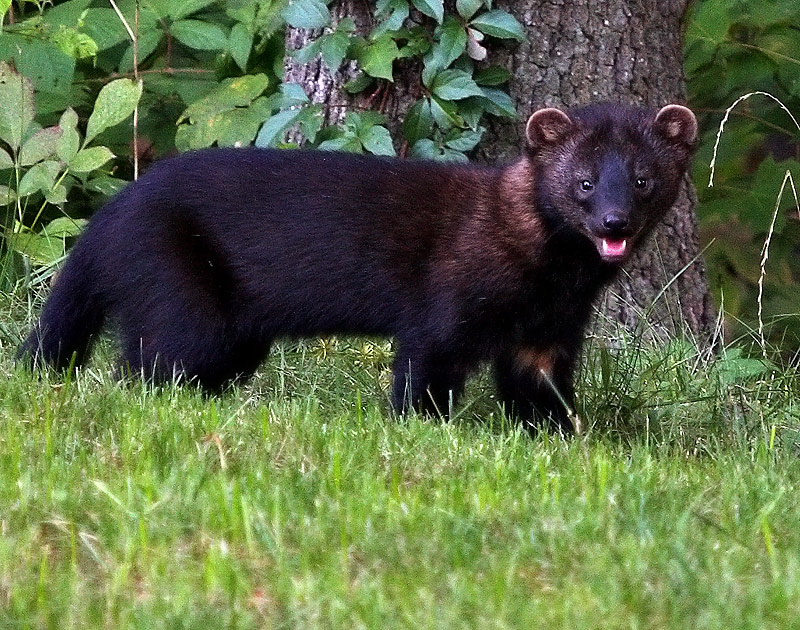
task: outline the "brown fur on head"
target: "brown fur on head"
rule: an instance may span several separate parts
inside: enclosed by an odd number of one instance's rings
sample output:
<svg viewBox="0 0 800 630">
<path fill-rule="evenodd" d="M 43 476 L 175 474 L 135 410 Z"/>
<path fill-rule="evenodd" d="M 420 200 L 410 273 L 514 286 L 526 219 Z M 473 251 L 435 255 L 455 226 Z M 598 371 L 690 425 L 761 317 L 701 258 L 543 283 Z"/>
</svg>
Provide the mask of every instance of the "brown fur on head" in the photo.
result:
<svg viewBox="0 0 800 630">
<path fill-rule="evenodd" d="M 558 143 L 567 137 L 573 128 L 573 123 L 566 113 L 556 108 L 545 108 L 537 111 L 529 117 L 526 127 L 526 135 L 530 147 L 534 149 Z"/>
<path fill-rule="evenodd" d="M 526 127 L 526 135 L 529 148 L 534 151 L 563 142 L 577 129 L 576 124 L 565 111 L 555 108 L 543 108 L 533 113 L 528 120 Z M 697 138 L 698 125 L 694 114 L 684 106 L 676 104 L 670 104 L 661 108 L 656 114 L 653 120 L 652 126 L 662 137 L 682 143 L 688 148 L 694 149 Z M 615 106 L 602 105 L 583 108 L 576 111 L 610 111 Z"/>
<path fill-rule="evenodd" d="M 684 106 L 672 104 L 657 110 L 618 105 L 595 105 L 563 111 L 553 108 L 538 109 L 529 119 L 526 128 L 529 158 L 533 167 L 536 205 L 554 229 L 570 229 L 581 242 L 593 242 L 603 262 L 622 263 L 663 216 L 675 201 L 694 149 L 697 137 L 697 122 L 692 112 Z"/>
</svg>

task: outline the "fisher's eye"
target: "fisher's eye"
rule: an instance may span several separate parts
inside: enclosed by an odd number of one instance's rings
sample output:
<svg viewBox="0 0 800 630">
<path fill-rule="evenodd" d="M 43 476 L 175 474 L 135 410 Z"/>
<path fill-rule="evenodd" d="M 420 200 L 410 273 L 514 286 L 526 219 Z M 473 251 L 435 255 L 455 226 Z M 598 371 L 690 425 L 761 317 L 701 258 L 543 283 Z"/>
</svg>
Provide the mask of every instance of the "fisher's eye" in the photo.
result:
<svg viewBox="0 0 800 630">
<path fill-rule="evenodd" d="M 648 187 L 649 183 L 648 179 L 641 177 L 640 177 L 636 179 L 635 183 L 635 187 L 640 190 L 644 190 Z"/>
<path fill-rule="evenodd" d="M 591 192 L 594 188 L 594 184 L 591 180 L 585 179 L 580 181 L 579 185 L 581 191 L 586 192 Z"/>
</svg>

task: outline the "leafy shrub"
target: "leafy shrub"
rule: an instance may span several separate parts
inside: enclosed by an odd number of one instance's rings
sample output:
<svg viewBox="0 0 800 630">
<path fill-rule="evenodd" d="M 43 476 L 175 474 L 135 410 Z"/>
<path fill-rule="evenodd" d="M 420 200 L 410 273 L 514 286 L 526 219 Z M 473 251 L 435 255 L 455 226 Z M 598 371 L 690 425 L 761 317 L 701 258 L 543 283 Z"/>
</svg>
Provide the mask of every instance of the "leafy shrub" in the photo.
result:
<svg viewBox="0 0 800 630">
<path fill-rule="evenodd" d="M 770 234 L 771 240 L 761 301 L 765 318 L 772 319 L 772 340 L 789 349 L 800 347 L 800 210 L 790 191 L 785 192 L 773 226 L 772 218 L 781 186 L 787 170 L 800 185 L 800 132 L 777 100 L 756 96 L 741 103 L 731 113 L 717 155 L 714 187 L 709 189 L 709 170 L 716 133 L 726 108 L 744 94 L 759 90 L 773 94 L 795 117 L 800 116 L 800 7 L 796 0 L 771 0 L 767 2 L 723 0 L 694 3 L 687 30 L 686 61 L 690 101 L 699 112 L 703 137 L 694 175 L 699 197 L 698 213 L 703 241 L 716 241 L 706 254 L 713 288 L 726 310 L 745 324 L 731 326 L 735 335 L 755 325 L 759 308 L 759 284 L 764 243 Z"/>
<path fill-rule="evenodd" d="M 8 282 L 31 266 L 44 276 L 64 251 L 64 245 L 103 198 L 115 193 L 133 174 L 132 161 L 134 146 L 145 161 L 175 151 L 176 139 L 210 138 L 206 144 L 251 143 L 267 112 L 256 122 L 232 96 L 238 90 L 277 91 L 283 50 L 282 4 L 256 0 L 231 3 L 203 0 L 142 3 L 136 16 L 137 1 L 70 0 L 56 4 L 27 2 L 0 4 L 4 20 L 0 43 L 0 60 L 5 60 L 5 74 L 19 77 L 7 85 L 20 85 L 13 102 L 26 104 L 15 119 L 15 107 L 3 112 L 19 137 L 3 134 L 4 152 L 0 174 L 9 173 L 0 192 L 9 209 L 3 226 L 5 251 L 25 254 L 3 257 L 3 278 Z M 138 102 L 138 137 L 134 144 L 130 126 L 116 125 L 105 117 L 124 105 L 115 101 L 123 92 L 137 101 L 126 108 L 126 118 Z M 77 145 L 77 155 L 67 154 Z M 63 212 L 68 201 L 69 217 Z M 136 38 L 136 60 L 132 37 Z M 143 90 L 134 79 L 141 78 Z"/>
<path fill-rule="evenodd" d="M 86 191 L 112 192 L 120 188 L 120 181 L 108 176 L 102 169 L 115 155 L 103 145 L 89 146 L 102 131 L 115 125 L 130 116 L 137 104 L 142 88 L 129 79 L 118 79 L 102 87 L 88 121 L 83 141 L 77 128 L 79 116 L 69 107 L 61 114 L 58 124 L 44 128 L 37 122 L 33 85 L 29 79 L 17 73 L 6 63 L 0 62 L 0 149 L 0 173 L 8 173 L 0 186 L 0 205 L 7 207 L 3 224 L 3 245 L 7 251 L 21 256 L 22 260 L 47 269 L 65 254 L 65 239 L 77 235 L 82 223 L 64 214 L 63 208 L 71 191 L 78 186 Z M 9 263 L 15 258 L 5 255 L 2 273 L 6 285 L 11 278 Z M 47 208 L 56 208 L 58 216 L 53 218 Z"/>
<path fill-rule="evenodd" d="M 353 21 L 346 17 L 334 25 L 328 8 L 321 0 L 294 0 L 284 13 L 288 24 L 297 28 L 321 29 L 323 33 L 304 48 L 293 53 L 301 64 L 319 56 L 331 71 L 336 71 L 346 59 L 356 62 L 359 72 L 344 88 L 352 94 L 372 90 L 382 82 L 393 81 L 397 62 L 417 63 L 421 69 L 419 90 L 420 96 L 405 115 L 402 127 L 403 143 L 412 157 L 466 161 L 468 152 L 475 148 L 485 130 L 481 123 L 485 114 L 513 118 L 517 114 L 508 93 L 500 88 L 511 76 L 505 68 L 475 65 L 487 59 L 488 51 L 482 43 L 486 37 L 514 42 L 525 38 L 521 24 L 508 12 L 491 8 L 490 0 L 458 0 L 454 11 L 445 7 L 443 0 L 379 0 L 374 9 L 374 27 L 366 36 L 356 33 Z M 304 132 L 310 142 L 323 148 L 393 154 L 393 145 L 381 118 L 371 113 L 349 113 L 341 127 L 324 130 L 309 124 L 309 118 L 319 113 L 314 105 L 303 103 L 282 108 L 279 119 L 255 143 L 260 146 L 276 146 L 282 141 L 282 132 L 298 122 L 308 125 Z"/>
<path fill-rule="evenodd" d="M 284 54 L 283 39 L 286 25 L 320 30 L 320 36 L 296 55 L 302 61 L 318 56 L 335 71 L 347 58 L 357 63 L 360 73 L 346 88 L 355 93 L 392 81 L 396 63 L 405 59 L 421 67 L 420 97 L 407 114 L 402 129 L 411 156 L 464 160 L 482 137 L 482 115 L 515 116 L 512 100 L 500 87 L 510 76 L 503 68 L 475 66 L 487 57 L 484 37 L 517 41 L 523 38 L 521 26 L 510 14 L 494 9 L 488 0 L 458 0 L 454 10 L 445 11 L 443 0 L 380 0 L 374 8 L 375 26 L 366 36 L 356 33 L 353 21 L 345 18 L 333 26 L 327 4 L 318 0 L 241 0 L 233 4 L 216 0 L 166 0 L 139 4 L 134 0 L 69 0 L 56 4 L 27 2 L 0 4 L 4 22 L 0 42 L 0 60 L 7 61 L 4 72 L 21 86 L 13 100 L 26 105 L 7 124 L 23 134 L 1 136 L 6 146 L 0 161 L 10 175 L 0 193 L 10 210 L 3 228 L 6 248 L 23 255 L 22 261 L 47 269 L 64 254 L 65 239 L 75 235 L 97 203 L 91 194 L 112 195 L 134 174 L 131 164 L 134 153 L 145 161 L 164 154 L 216 145 L 283 146 L 288 129 L 298 126 L 312 145 L 322 148 L 393 155 L 395 148 L 382 115 L 371 111 L 350 111 L 340 126 L 322 130 L 322 107 L 312 104 L 299 86 L 281 83 Z M 138 123 L 133 143 L 130 127 L 97 124 L 98 116 L 110 105 L 101 96 L 124 88 L 131 95 L 138 79 L 144 91 L 136 92 Z M 4 264 L 6 278 L 20 266 Z M 86 124 L 86 138 L 80 144 L 80 131 Z M 69 200 L 69 217 L 63 211 Z"/>
</svg>

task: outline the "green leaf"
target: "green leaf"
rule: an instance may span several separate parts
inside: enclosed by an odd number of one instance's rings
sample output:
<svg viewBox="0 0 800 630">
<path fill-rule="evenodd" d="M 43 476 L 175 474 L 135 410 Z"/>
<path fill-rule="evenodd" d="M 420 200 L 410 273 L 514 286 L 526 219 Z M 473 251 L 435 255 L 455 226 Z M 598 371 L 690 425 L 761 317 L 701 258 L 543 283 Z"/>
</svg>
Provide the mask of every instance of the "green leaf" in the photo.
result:
<svg viewBox="0 0 800 630">
<path fill-rule="evenodd" d="M 137 52 L 138 56 L 138 62 L 140 65 L 152 54 L 156 51 L 164 38 L 162 31 L 146 31 L 139 35 Z M 133 59 L 134 48 L 132 44 L 128 46 L 119 63 L 119 72 L 128 72 L 132 70 L 134 66 L 134 57 Z"/>
<path fill-rule="evenodd" d="M 381 17 L 388 14 L 388 17 L 375 28 L 370 34 L 370 38 L 376 38 L 388 32 L 397 31 L 402 28 L 403 24 L 408 17 L 410 12 L 409 3 L 405 0 L 392 0 L 386 4 L 386 11 L 378 11 L 376 8 L 376 16 Z"/>
<path fill-rule="evenodd" d="M 729 385 L 764 375 L 766 373 L 774 369 L 775 366 L 764 360 L 742 356 L 742 351 L 739 347 L 724 351 L 722 359 L 716 362 L 715 367 L 722 383 Z"/>
<path fill-rule="evenodd" d="M 89 179 L 85 185 L 86 190 L 99 193 L 107 197 L 110 197 L 118 193 L 126 187 L 130 183 L 124 180 L 106 175 L 100 175 L 100 176 Z"/>
<path fill-rule="evenodd" d="M 750 180 L 748 194 L 737 199 L 737 203 L 733 204 L 738 210 L 738 216 L 743 223 L 759 233 L 765 234 L 768 230 L 783 179 L 787 169 L 795 174 L 800 173 L 800 163 L 791 160 L 787 160 L 777 163 L 773 157 L 769 156 L 761 162 Z M 778 214 L 775 226 L 775 233 L 780 234 L 786 222 L 787 217 L 786 213 L 782 212 Z M 794 206 L 794 200 L 789 188 L 786 188 L 782 199 L 783 209 L 788 209 L 790 205 Z"/>
<path fill-rule="evenodd" d="M 129 37 L 122 23 L 116 13 L 112 8 L 100 7 L 86 9 L 83 21 L 84 25 L 83 30 L 96 43 L 99 51 L 104 51 L 123 42 L 129 41 Z"/>
<path fill-rule="evenodd" d="M 86 134 L 84 141 L 84 147 L 99 134 L 106 129 L 120 123 L 133 113 L 139 101 L 142 91 L 142 85 L 129 79 L 116 79 L 102 88 L 95 102 L 93 111 L 88 120 Z"/>
<path fill-rule="evenodd" d="M 465 124 L 463 118 L 460 116 L 458 106 L 455 102 L 451 101 L 442 100 L 434 96 L 431 99 L 431 114 L 436 124 L 440 129 L 447 130 L 453 127 L 461 127 Z"/>
<path fill-rule="evenodd" d="M 399 39 L 404 39 L 405 43 L 401 49 L 400 53 L 402 58 L 412 58 L 426 55 L 431 49 L 433 44 L 428 31 L 418 25 L 409 29 L 403 29 L 397 32 L 395 36 Z"/>
<path fill-rule="evenodd" d="M 433 133 L 434 122 L 431 110 L 431 103 L 429 99 L 423 98 L 415 103 L 408 111 L 403 121 L 402 126 L 403 136 L 412 147 L 418 140 L 428 137 Z"/>
<path fill-rule="evenodd" d="M 291 53 L 297 63 L 302 64 L 307 64 L 317 57 L 320 53 L 322 43 L 327 35 L 322 36 L 311 40 L 306 46 Z"/>
<path fill-rule="evenodd" d="M 790 95 L 797 99 L 800 99 L 800 65 L 787 64 L 781 64 L 778 69 L 778 76 L 780 80 L 786 87 Z"/>
<path fill-rule="evenodd" d="M 428 139 L 422 139 L 414 144 L 409 152 L 409 156 L 416 159 L 425 159 L 441 161 L 459 162 L 464 163 L 468 162 L 468 158 L 462 152 L 441 146 L 432 140 Z"/>
<path fill-rule="evenodd" d="M 87 221 L 80 219 L 75 219 L 68 217 L 57 217 L 45 226 L 42 231 L 51 237 L 69 238 L 78 236 L 81 232 Z"/>
<path fill-rule="evenodd" d="M 483 134 L 483 128 L 475 131 L 471 130 L 467 130 L 462 132 L 457 132 L 445 139 L 445 146 L 454 150 L 462 152 L 470 151 L 475 148 L 480 141 Z"/>
<path fill-rule="evenodd" d="M 35 264 L 42 265 L 51 264 L 65 255 L 65 239 L 73 238 L 79 235 L 85 226 L 86 220 L 80 219 L 76 220 L 68 217 L 58 217 L 43 227 L 40 233 L 26 232 L 10 235 L 10 244 L 13 249 L 29 257 Z"/>
<path fill-rule="evenodd" d="M 60 127 L 55 126 L 39 130 L 39 131 L 25 141 L 22 146 L 18 157 L 20 165 L 25 166 L 29 166 L 53 156 L 56 152 L 58 142 L 62 135 L 63 131 Z"/>
<path fill-rule="evenodd" d="M 328 8 L 322 0 L 289 0 L 289 5 L 283 10 L 283 17 L 290 26 L 297 28 L 318 29 L 327 26 L 330 22 L 330 14 Z"/>
<path fill-rule="evenodd" d="M 444 4 L 443 0 L 412 0 L 412 4 L 422 13 L 427 16 L 435 19 L 438 23 L 442 23 L 444 14 Z"/>
<path fill-rule="evenodd" d="M 430 87 L 432 93 L 442 99 L 451 101 L 463 99 L 472 96 L 483 96 L 483 91 L 475 82 L 469 74 L 460 70 L 444 70 L 436 75 L 433 80 Z"/>
<path fill-rule="evenodd" d="M 0 147 L 0 170 L 3 170 L 14 167 L 14 161 L 6 150 Z"/>
<path fill-rule="evenodd" d="M 198 123 L 179 125 L 175 135 L 175 147 L 180 152 L 185 152 L 211 146 L 215 140 L 214 134 L 203 133 L 207 123 Z"/>
<path fill-rule="evenodd" d="M 516 118 L 517 114 L 515 106 L 511 98 L 507 92 L 499 89 L 486 87 L 482 89 L 482 96 L 477 98 L 487 112 L 499 117 Z"/>
<path fill-rule="evenodd" d="M 219 25 L 197 20 L 188 19 L 174 22 L 170 29 L 170 33 L 179 41 L 183 44 L 191 48 L 199 50 L 220 50 L 228 48 L 228 39 L 224 30 Z"/>
<path fill-rule="evenodd" d="M 237 22 L 242 23 L 250 28 L 257 26 L 257 21 L 260 21 L 258 16 L 260 3 L 256 0 L 237 0 L 233 2 L 226 2 L 224 6 L 225 14 Z M 273 5 L 270 9 L 270 13 L 279 12 L 280 8 Z M 269 26 L 265 29 L 264 36 L 269 36 L 271 27 Z M 285 22 L 278 14 L 278 21 Z M 272 21 L 268 17 L 267 22 Z M 262 18 L 264 17 L 262 12 Z"/>
<path fill-rule="evenodd" d="M 486 112 L 483 106 L 477 97 L 472 97 L 458 102 L 458 114 L 463 120 L 464 124 L 473 130 L 477 130 L 482 119 Z"/>
<path fill-rule="evenodd" d="M 77 129 L 78 120 L 78 116 L 76 112 L 69 106 L 62 114 L 59 121 L 59 126 L 62 130 L 73 129 Z"/>
<path fill-rule="evenodd" d="M 60 2 L 50 3 L 47 9 L 42 15 L 42 23 L 49 27 L 63 25 L 69 27 L 80 25 L 83 14 L 87 7 L 92 4 L 92 0 L 71 0 L 67 2 Z"/>
<path fill-rule="evenodd" d="M 435 78 L 444 68 L 441 66 L 440 59 L 434 55 L 429 53 L 423 57 L 423 69 L 421 74 L 421 78 L 423 85 L 430 90 L 432 82 Z"/>
<path fill-rule="evenodd" d="M 19 199 L 40 191 L 46 192 L 53 188 L 57 176 L 62 167 L 58 162 L 52 161 L 39 162 L 30 168 L 21 179 L 17 192 Z"/>
<path fill-rule="evenodd" d="M 456 0 L 456 9 L 458 13 L 462 18 L 467 19 L 471 18 L 481 7 L 484 3 L 483 0 Z"/>
<path fill-rule="evenodd" d="M 0 206 L 10 205 L 16 201 L 17 197 L 16 192 L 11 188 L 5 185 L 0 185 Z"/>
<path fill-rule="evenodd" d="M 237 146 L 250 144 L 256 136 L 261 125 L 271 110 L 270 99 L 261 96 L 245 106 L 219 107 L 218 103 L 212 104 L 217 106 L 215 110 L 191 119 L 191 123 L 179 126 L 176 136 L 176 146 L 181 150 L 197 149 L 206 147 L 216 143 L 220 146 Z"/>
<path fill-rule="evenodd" d="M 385 116 L 379 112 L 372 110 L 365 110 L 360 113 L 353 111 L 347 113 L 344 123 L 347 128 L 351 129 L 358 135 L 370 127 L 377 125 L 383 125 L 386 121 Z"/>
<path fill-rule="evenodd" d="M 175 20 L 179 20 L 199 11 L 214 3 L 217 0 L 186 0 L 174 1 L 174 0 L 166 3 L 169 17 Z"/>
<path fill-rule="evenodd" d="M 5 141 L 15 152 L 19 147 L 21 142 L 34 118 L 35 113 L 34 94 L 33 86 L 30 80 L 14 71 L 6 62 L 0 62 L 0 140 Z"/>
<path fill-rule="evenodd" d="M 400 8 L 404 7 L 408 11 L 408 0 L 377 0 L 375 12 L 375 16 L 379 18 L 383 17 Z"/>
<path fill-rule="evenodd" d="M 294 124 L 302 111 L 301 109 L 291 109 L 279 112 L 269 117 L 263 124 L 257 135 L 255 142 L 255 146 L 260 147 L 273 147 L 282 142 L 285 131 Z"/>
<path fill-rule="evenodd" d="M 303 88 L 303 86 L 297 83 L 285 82 L 280 84 L 279 88 L 280 100 L 280 107 L 282 108 L 300 105 L 309 104 L 310 100 Z"/>
<path fill-rule="evenodd" d="M 95 57 L 98 52 L 98 45 L 89 35 L 80 32 L 74 28 L 67 28 L 61 25 L 61 28 L 51 36 L 50 41 L 57 45 L 60 50 L 66 55 L 75 59 L 86 59 Z"/>
<path fill-rule="evenodd" d="M 31 82 L 35 90 L 49 92 L 65 97 L 74 98 L 72 92 L 75 69 L 75 59 L 65 54 L 52 42 L 5 31 L 0 37 L 0 59 L 4 59 L 13 64 L 15 71 L 24 76 Z"/>
<path fill-rule="evenodd" d="M 344 86 L 345 91 L 351 94 L 355 94 L 363 91 L 369 87 L 374 82 L 374 78 L 364 72 L 358 72 L 354 78 L 347 82 Z"/>
<path fill-rule="evenodd" d="M 253 36 L 245 25 L 241 23 L 237 23 L 232 27 L 228 43 L 228 49 L 233 59 L 242 71 L 246 72 L 250 53 L 253 43 Z"/>
<path fill-rule="evenodd" d="M 347 53 L 351 41 L 348 32 L 344 30 L 337 29 L 337 30 L 322 37 L 321 50 L 322 59 L 331 71 L 334 72 L 340 67 Z"/>
<path fill-rule="evenodd" d="M 5 16 L 11 6 L 12 0 L 0 0 L 0 28 L 4 20 Z"/>
<path fill-rule="evenodd" d="M 214 126 L 214 130 L 218 146 L 246 146 L 251 144 L 256 136 L 266 115 L 261 109 L 260 103 L 267 99 L 258 99 L 248 108 L 237 108 L 225 113 Z"/>
<path fill-rule="evenodd" d="M 324 141 L 317 146 L 318 150 L 339 151 L 343 151 L 353 153 L 363 153 L 363 146 L 358 137 L 353 134 L 346 134 L 341 136 Z"/>
<path fill-rule="evenodd" d="M 285 145 L 284 138 L 286 130 L 295 125 L 299 126 L 301 132 L 308 141 L 313 143 L 322 126 L 323 120 L 321 105 L 316 104 L 297 108 L 284 110 L 274 114 L 266 119 L 256 137 L 254 146 L 261 147 L 280 147 Z"/>
<path fill-rule="evenodd" d="M 106 147 L 102 146 L 86 148 L 79 151 L 68 164 L 70 171 L 80 173 L 87 173 L 96 170 L 115 157 L 113 153 Z"/>
<path fill-rule="evenodd" d="M 441 161 L 454 162 L 464 163 L 468 163 L 469 161 L 468 157 L 463 153 L 459 151 L 454 150 L 447 147 L 443 147 L 441 154 L 437 159 Z"/>
<path fill-rule="evenodd" d="M 347 33 L 355 33 L 358 29 L 354 19 L 349 17 L 345 17 L 340 20 L 336 26 L 336 31 L 341 31 Z"/>
<path fill-rule="evenodd" d="M 312 143 L 316 141 L 316 137 L 322 128 L 324 121 L 321 104 L 317 104 L 303 108 L 297 122 L 303 135 Z"/>
<path fill-rule="evenodd" d="M 382 36 L 362 47 L 357 53 L 356 58 L 363 71 L 372 77 L 381 78 L 391 81 L 393 80 L 393 62 L 399 55 L 399 50 L 394 40 L 388 34 Z"/>
<path fill-rule="evenodd" d="M 492 67 L 482 68 L 474 73 L 473 78 L 478 85 L 485 86 L 496 86 L 508 82 L 511 77 L 511 73 L 505 68 L 498 66 L 490 66 Z"/>
<path fill-rule="evenodd" d="M 726 2 L 697 2 L 692 4 L 690 16 L 687 22 L 687 31 L 686 35 L 687 41 L 694 39 L 706 39 L 718 44 L 724 40 L 732 22 L 729 17 L 730 4 Z"/>
<path fill-rule="evenodd" d="M 389 130 L 385 127 L 380 125 L 374 125 L 367 128 L 364 133 L 360 134 L 359 138 L 365 149 L 372 154 L 379 155 L 392 156 L 396 155 Z"/>
<path fill-rule="evenodd" d="M 59 124 L 62 134 L 58 141 L 56 148 L 56 154 L 59 159 L 66 163 L 70 161 L 78 151 L 80 147 L 80 137 L 76 128 L 78 120 L 77 114 L 69 107 L 62 115 Z"/>
<path fill-rule="evenodd" d="M 434 141 L 428 138 L 422 138 L 413 144 L 409 152 L 409 157 L 417 159 L 437 159 L 441 154 L 440 148 L 438 146 Z"/>
<path fill-rule="evenodd" d="M 392 4 L 397 0 L 376 0 L 375 5 L 376 5 L 375 12 L 376 17 L 380 17 L 387 14 L 390 10 Z"/>
<path fill-rule="evenodd" d="M 499 38 L 508 39 L 514 39 L 518 41 L 523 41 L 526 39 L 522 25 L 510 13 L 500 10 L 495 10 L 481 14 L 470 22 L 470 26 L 488 35 Z"/>
<path fill-rule="evenodd" d="M 14 250 L 27 257 L 32 261 L 34 265 L 49 265 L 57 261 L 64 256 L 66 248 L 63 238 L 51 237 L 45 233 L 36 233 L 26 232 L 24 233 L 12 234 L 6 237 L 10 247 Z"/>
<path fill-rule="evenodd" d="M 62 184 L 57 184 L 48 191 L 45 191 L 45 198 L 48 203 L 60 206 L 66 203 L 67 199 L 67 188 Z"/>
<path fill-rule="evenodd" d="M 462 54 L 466 48 L 467 42 L 467 35 L 465 27 L 454 17 L 448 16 L 439 30 L 439 41 L 432 47 L 432 54 L 436 56 L 441 68 L 446 68 Z"/>
<path fill-rule="evenodd" d="M 190 104 L 180 117 L 178 123 L 187 120 L 196 121 L 236 107 L 244 107 L 249 105 L 269 86 L 269 80 L 265 74 L 257 74 L 255 75 L 247 75 L 223 80 L 217 87 L 201 99 Z"/>
</svg>

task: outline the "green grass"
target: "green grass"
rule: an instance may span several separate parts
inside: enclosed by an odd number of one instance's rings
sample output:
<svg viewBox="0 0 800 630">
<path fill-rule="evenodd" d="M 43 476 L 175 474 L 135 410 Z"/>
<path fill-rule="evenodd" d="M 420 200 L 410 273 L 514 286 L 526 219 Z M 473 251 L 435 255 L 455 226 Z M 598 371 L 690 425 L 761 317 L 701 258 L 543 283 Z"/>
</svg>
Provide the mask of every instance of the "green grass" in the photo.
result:
<svg viewBox="0 0 800 630">
<path fill-rule="evenodd" d="M 13 367 L 13 339 L 20 322 L 6 325 L 0 362 L 0 622 L 2 628 L 660 628 L 787 628 L 800 626 L 800 388 L 797 369 L 772 367 L 732 349 L 706 361 L 685 341 L 645 350 L 630 341 L 615 352 L 594 341 L 581 378 L 579 410 L 589 430 L 581 437 L 567 440 L 545 432 L 532 438 L 503 421 L 485 375 L 471 382 L 462 412 L 449 425 L 415 416 L 399 421 L 387 412 L 389 345 L 358 341 L 284 345 L 251 383 L 209 399 L 190 387 L 149 388 L 139 383 L 120 385 L 113 377 L 110 343 L 74 378 L 48 374 L 42 379 Z"/>
</svg>

